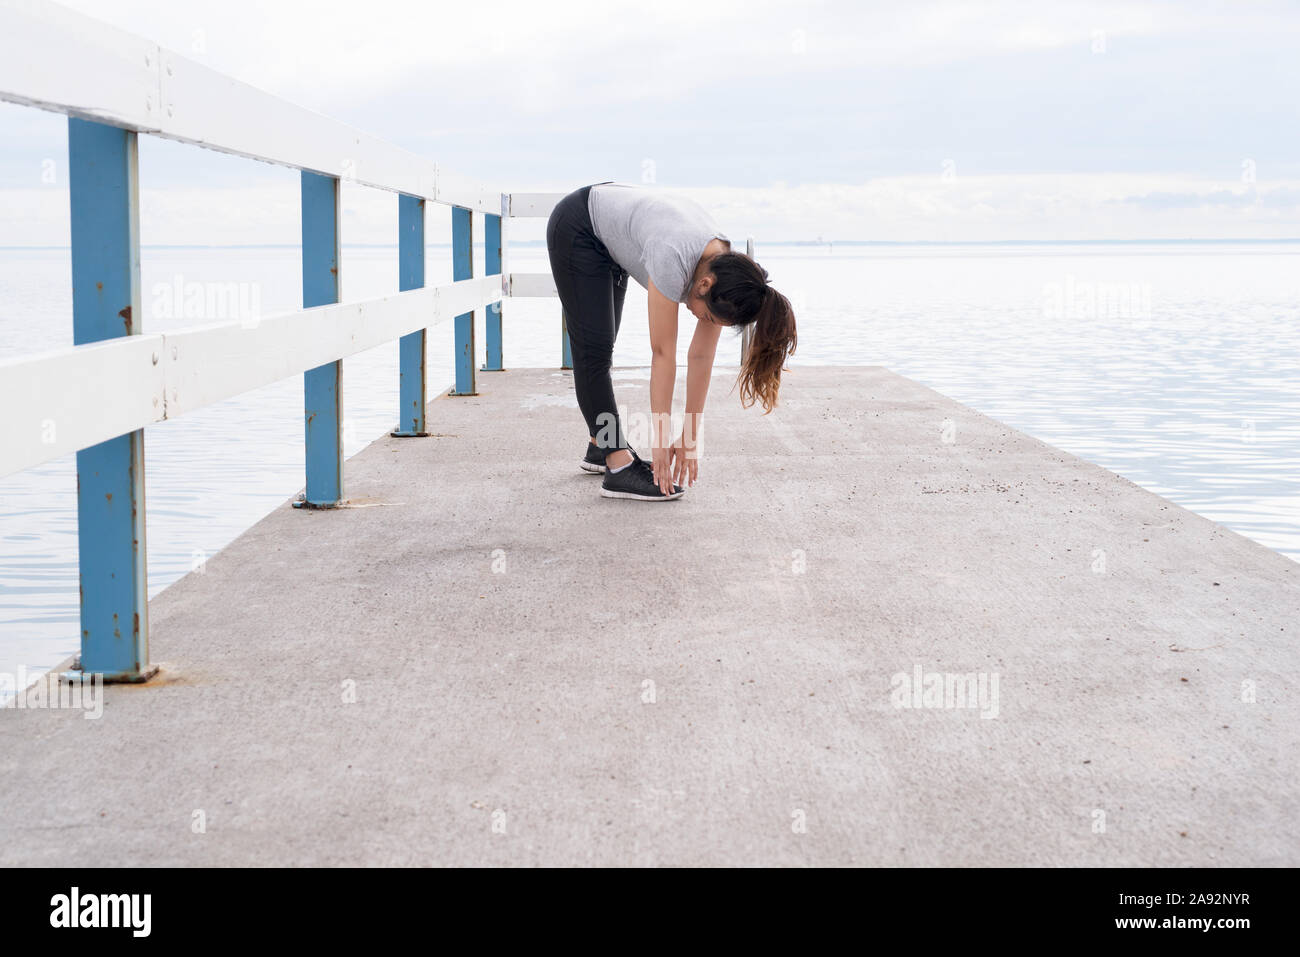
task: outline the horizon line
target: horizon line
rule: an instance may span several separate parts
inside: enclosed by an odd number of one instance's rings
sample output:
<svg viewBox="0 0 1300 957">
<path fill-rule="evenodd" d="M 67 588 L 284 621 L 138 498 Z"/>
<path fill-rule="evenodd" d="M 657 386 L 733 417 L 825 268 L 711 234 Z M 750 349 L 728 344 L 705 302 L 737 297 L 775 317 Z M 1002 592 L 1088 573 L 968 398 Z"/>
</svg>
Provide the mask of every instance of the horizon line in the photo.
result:
<svg viewBox="0 0 1300 957">
<path fill-rule="evenodd" d="M 990 240 L 848 240 L 836 239 L 756 241 L 756 245 L 825 247 L 837 245 L 867 247 L 935 246 L 942 247 L 993 246 L 1146 245 L 1273 244 L 1300 244 L 1300 237 L 1262 238 L 1184 238 L 1092 239 L 1012 239 Z M 301 249 L 301 243 L 235 243 L 207 244 L 141 243 L 140 249 Z M 70 250 L 70 245 L 32 245 L 0 244 L 0 250 L 9 251 L 42 250 Z M 398 243 L 344 243 L 340 246 L 349 248 L 398 249 Z M 545 239 L 515 240 L 510 245 L 525 247 L 543 247 Z M 451 248 L 451 242 L 425 243 L 426 248 Z"/>
</svg>

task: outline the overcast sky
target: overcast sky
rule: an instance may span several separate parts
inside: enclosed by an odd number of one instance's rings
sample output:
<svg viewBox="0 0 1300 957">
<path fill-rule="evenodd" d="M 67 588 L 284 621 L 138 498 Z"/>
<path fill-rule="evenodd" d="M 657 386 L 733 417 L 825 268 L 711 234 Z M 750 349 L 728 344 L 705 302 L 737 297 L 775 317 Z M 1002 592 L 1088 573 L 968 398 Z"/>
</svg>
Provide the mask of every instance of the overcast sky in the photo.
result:
<svg viewBox="0 0 1300 957">
<path fill-rule="evenodd" d="M 688 191 L 714 210 L 731 234 L 794 239 L 1004 239 L 1300 236 L 1300 3 L 805 2 L 655 2 L 545 3 L 246 0 L 72 0 L 66 5 L 135 32 L 271 92 L 351 123 L 507 191 L 562 190 L 607 178 Z M 150 139 L 141 148 L 147 242 L 296 242 L 296 177 L 289 171 Z M 66 243 L 66 177 L 41 173 L 66 161 L 64 118 L 0 105 L 0 244 Z M 352 190 L 346 241 L 390 242 L 394 202 L 387 194 Z"/>
</svg>

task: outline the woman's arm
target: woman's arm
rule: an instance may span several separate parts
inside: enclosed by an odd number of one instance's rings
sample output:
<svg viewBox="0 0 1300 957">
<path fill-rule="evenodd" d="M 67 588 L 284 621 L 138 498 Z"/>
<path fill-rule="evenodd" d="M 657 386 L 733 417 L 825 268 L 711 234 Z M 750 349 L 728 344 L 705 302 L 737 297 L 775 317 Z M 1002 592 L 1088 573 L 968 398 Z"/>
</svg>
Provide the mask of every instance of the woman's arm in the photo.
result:
<svg viewBox="0 0 1300 957">
<path fill-rule="evenodd" d="M 713 322 L 699 320 L 689 348 L 686 406 L 682 435 L 675 450 L 673 469 L 675 482 L 682 485 L 693 484 L 697 479 L 703 411 L 710 382 L 721 326 Z"/>
<path fill-rule="evenodd" d="M 665 494 L 672 494 L 671 459 L 671 414 L 676 371 L 676 356 L 678 304 L 662 294 L 651 281 L 648 286 L 649 333 L 652 353 L 650 392 L 652 420 L 651 436 L 652 462 L 656 482 Z"/>
</svg>

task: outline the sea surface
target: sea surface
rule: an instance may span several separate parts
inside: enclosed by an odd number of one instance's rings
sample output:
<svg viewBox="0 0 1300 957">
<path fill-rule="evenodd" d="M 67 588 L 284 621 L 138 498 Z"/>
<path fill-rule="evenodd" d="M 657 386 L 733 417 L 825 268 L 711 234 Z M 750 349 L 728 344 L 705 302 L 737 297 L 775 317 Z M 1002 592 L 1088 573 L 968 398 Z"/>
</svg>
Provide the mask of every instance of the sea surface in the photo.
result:
<svg viewBox="0 0 1300 957">
<path fill-rule="evenodd" d="M 758 257 L 796 306 L 800 343 L 791 365 L 868 364 L 886 366 L 1064 450 L 1088 459 L 1300 562 L 1300 347 L 1300 243 L 1155 243 L 759 246 Z M 149 595 L 154 596 L 296 493 L 303 485 L 302 382 L 294 377 L 146 430 Z M 75 455 L 0 480 L 0 673 L 52 667 L 78 649 L 78 611 Z M 294 247 L 145 248 L 141 267 L 146 332 L 290 310 L 300 305 L 299 252 Z M 67 249 L 0 249 L 0 361 L 71 344 L 70 268 Z M 395 425 L 398 381 L 396 342 L 344 360 L 345 452 L 353 454 Z M 559 306 L 552 300 L 515 300 L 505 304 L 505 365 L 559 366 Z M 343 298 L 364 299 L 397 291 L 396 248 L 344 247 Z M 631 285 L 615 364 L 644 367 L 649 360 L 644 291 Z M 431 332 L 428 373 L 431 392 L 453 381 L 451 326 L 445 323 Z M 513 271 L 546 271 L 545 249 L 525 245 L 509 253 Z M 450 280 L 450 255 L 445 246 L 429 248 L 428 282 Z M 718 365 L 736 365 L 739 341 L 724 332 Z M 223 303 L 210 291 L 234 291 Z M 478 314 L 480 365 L 484 338 Z"/>
</svg>

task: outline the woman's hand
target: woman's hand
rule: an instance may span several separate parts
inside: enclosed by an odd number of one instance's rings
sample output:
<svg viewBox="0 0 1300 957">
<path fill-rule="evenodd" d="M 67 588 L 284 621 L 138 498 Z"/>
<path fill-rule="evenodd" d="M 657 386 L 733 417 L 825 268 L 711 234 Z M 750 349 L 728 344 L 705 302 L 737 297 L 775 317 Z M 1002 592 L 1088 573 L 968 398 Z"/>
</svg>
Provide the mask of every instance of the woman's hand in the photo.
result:
<svg viewBox="0 0 1300 957">
<path fill-rule="evenodd" d="M 673 495 L 672 460 L 673 447 L 662 447 L 657 445 L 652 447 L 652 467 L 656 484 L 665 495 Z"/>
<path fill-rule="evenodd" d="M 676 440 L 671 448 L 673 481 L 684 488 L 694 485 L 698 476 L 699 448 L 687 447 L 684 434 Z"/>
</svg>

